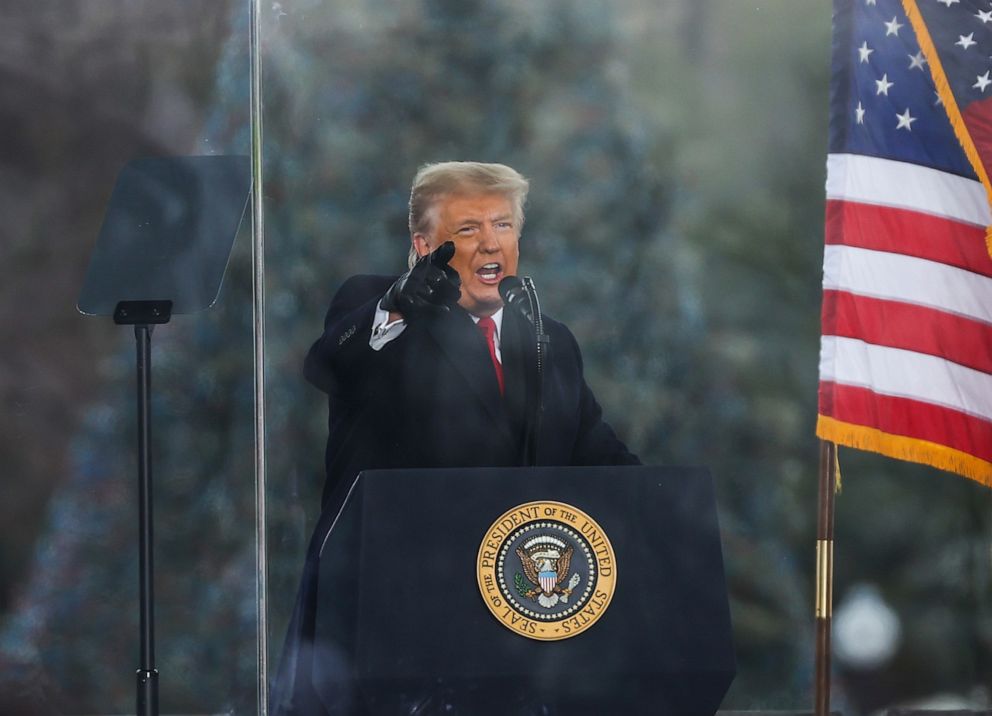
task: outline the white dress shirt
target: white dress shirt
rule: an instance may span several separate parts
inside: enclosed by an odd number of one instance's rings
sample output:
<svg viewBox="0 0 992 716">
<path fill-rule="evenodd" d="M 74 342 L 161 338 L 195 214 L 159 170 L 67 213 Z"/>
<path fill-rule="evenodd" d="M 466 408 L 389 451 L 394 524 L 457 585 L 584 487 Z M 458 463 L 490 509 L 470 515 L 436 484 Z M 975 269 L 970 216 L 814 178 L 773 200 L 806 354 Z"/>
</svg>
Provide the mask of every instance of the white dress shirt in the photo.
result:
<svg viewBox="0 0 992 716">
<path fill-rule="evenodd" d="M 401 334 L 406 327 L 405 318 L 400 318 L 389 322 L 389 312 L 383 309 L 380 300 L 373 321 L 373 326 L 369 342 L 370 347 L 374 350 L 378 351 Z M 495 325 L 494 343 L 497 360 L 502 363 L 500 344 L 503 310 L 503 306 L 491 316 Z M 481 319 L 477 316 L 470 314 L 471 319 L 476 323 Z"/>
</svg>

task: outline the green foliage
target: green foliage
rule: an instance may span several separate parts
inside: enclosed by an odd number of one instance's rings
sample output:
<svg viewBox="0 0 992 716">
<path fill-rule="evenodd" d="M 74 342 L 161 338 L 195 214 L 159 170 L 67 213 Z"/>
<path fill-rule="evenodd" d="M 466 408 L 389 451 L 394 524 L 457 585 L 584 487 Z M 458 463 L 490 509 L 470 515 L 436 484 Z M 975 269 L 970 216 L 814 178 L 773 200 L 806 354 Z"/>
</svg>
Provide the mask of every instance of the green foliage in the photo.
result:
<svg viewBox="0 0 992 716">
<path fill-rule="evenodd" d="M 533 598 L 534 594 L 536 593 L 532 585 L 528 586 L 528 584 L 521 573 L 517 572 L 514 576 L 514 587 L 518 594 L 523 598 Z"/>
<path fill-rule="evenodd" d="M 583 349 L 586 373 L 611 423 L 647 463 L 709 465 L 716 481 L 740 672 L 724 708 L 805 708 L 811 700 L 813 559 L 816 470 L 815 420 L 830 22 L 829 4 L 799 2 L 503 0 L 304 0 L 272 5 L 262 19 L 264 93 L 265 373 L 270 664 L 276 663 L 322 487 L 325 397 L 302 380 L 301 362 L 338 284 L 354 273 L 398 273 L 406 265 L 406 190 L 417 166 L 434 160 L 471 159 L 509 163 L 532 179 L 520 270 L 535 277 L 546 311 L 570 325 Z M 254 710 L 254 396 L 250 237 L 243 231 L 217 308 L 156 331 L 154 340 L 160 656 L 165 711 Z M 872 581 L 905 619 L 905 644 L 886 674 L 897 692 L 870 691 L 841 670 L 839 685 L 851 713 L 920 693 L 967 689 L 992 680 L 988 490 L 926 470 L 844 451 L 846 491 L 838 506 L 837 595 L 856 582 Z M 0 633 L 0 651 L 43 663 L 77 711 L 125 710 L 131 707 L 136 595 L 133 538 L 131 343 L 124 338 L 100 367 L 105 400 L 90 404 L 69 443 L 70 477 L 52 500 L 32 579 Z M 176 74 L 191 93 L 215 78 L 213 99 L 200 112 L 209 146 L 244 152 L 248 139 L 247 18 L 238 4 L 222 54 Z"/>
</svg>

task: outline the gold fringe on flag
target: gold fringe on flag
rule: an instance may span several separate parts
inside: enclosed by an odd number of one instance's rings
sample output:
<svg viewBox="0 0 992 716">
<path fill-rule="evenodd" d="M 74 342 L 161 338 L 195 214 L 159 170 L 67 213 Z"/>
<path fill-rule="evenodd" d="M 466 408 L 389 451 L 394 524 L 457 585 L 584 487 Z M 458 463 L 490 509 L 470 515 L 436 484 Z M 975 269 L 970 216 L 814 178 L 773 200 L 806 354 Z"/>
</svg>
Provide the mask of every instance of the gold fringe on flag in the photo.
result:
<svg viewBox="0 0 992 716">
<path fill-rule="evenodd" d="M 843 422 L 824 415 L 818 415 L 816 433 L 819 438 L 852 448 L 876 452 L 894 458 L 928 465 L 967 477 L 988 487 L 992 487 L 992 463 L 964 452 L 929 441 L 885 433 L 875 428 Z"/>
<path fill-rule="evenodd" d="M 992 184 L 975 145 L 968 131 L 951 89 L 934 44 L 917 4 L 917 0 L 902 0 L 903 7 L 915 32 L 918 41 L 925 56 L 940 99 L 944 106 L 957 138 L 975 172 L 986 190 L 988 203 L 992 209 Z M 985 237 L 987 251 L 992 257 L 992 226 L 987 226 Z"/>
</svg>

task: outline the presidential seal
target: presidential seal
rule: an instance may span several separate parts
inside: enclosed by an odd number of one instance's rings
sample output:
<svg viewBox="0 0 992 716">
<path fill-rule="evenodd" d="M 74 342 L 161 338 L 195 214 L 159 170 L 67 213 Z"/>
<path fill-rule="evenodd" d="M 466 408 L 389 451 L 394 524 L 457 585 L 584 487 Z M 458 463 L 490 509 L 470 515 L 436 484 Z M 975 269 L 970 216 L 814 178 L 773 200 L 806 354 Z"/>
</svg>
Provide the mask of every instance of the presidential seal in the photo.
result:
<svg viewBox="0 0 992 716">
<path fill-rule="evenodd" d="M 558 502 L 538 501 L 514 507 L 499 517 L 485 534 L 477 556 L 477 579 L 482 596 L 490 611 L 504 626 L 525 637 L 540 640 L 557 640 L 572 637 L 591 627 L 604 613 L 612 599 L 616 582 L 616 564 L 612 547 L 602 528 L 587 514 L 573 506 Z"/>
</svg>

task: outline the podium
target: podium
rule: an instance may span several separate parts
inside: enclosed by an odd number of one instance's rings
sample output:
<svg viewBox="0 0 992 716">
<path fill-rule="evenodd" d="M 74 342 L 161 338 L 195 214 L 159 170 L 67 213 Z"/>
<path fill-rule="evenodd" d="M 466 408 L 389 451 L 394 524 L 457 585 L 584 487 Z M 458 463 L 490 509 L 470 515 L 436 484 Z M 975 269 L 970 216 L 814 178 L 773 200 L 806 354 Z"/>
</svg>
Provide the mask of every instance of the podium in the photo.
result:
<svg viewBox="0 0 992 716">
<path fill-rule="evenodd" d="M 358 477 L 346 499 L 318 527 L 311 549 L 316 551 L 316 597 L 308 680 L 329 714 L 463 714 L 504 716 L 538 714 L 665 714 L 679 716 L 714 715 L 736 672 L 712 481 L 704 469 L 644 467 L 541 468 L 368 471 Z"/>
</svg>

